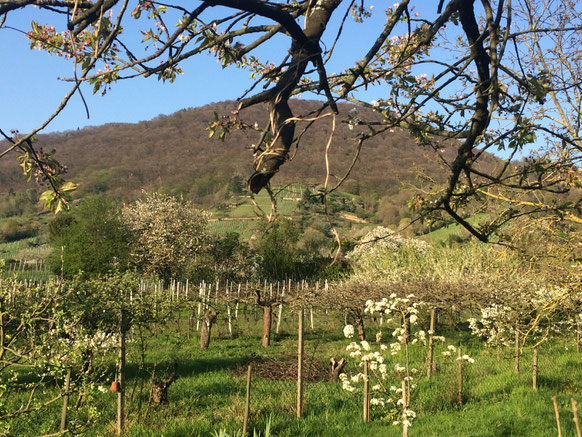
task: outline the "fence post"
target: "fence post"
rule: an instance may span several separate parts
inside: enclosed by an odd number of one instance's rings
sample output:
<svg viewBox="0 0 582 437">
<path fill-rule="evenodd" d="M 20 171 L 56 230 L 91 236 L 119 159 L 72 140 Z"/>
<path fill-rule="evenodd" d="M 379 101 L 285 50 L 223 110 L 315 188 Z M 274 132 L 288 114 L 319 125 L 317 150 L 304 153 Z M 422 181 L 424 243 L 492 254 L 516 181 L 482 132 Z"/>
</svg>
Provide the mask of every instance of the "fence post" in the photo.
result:
<svg viewBox="0 0 582 437">
<path fill-rule="evenodd" d="M 242 432 L 245 436 L 247 432 L 249 413 L 250 407 L 251 385 L 251 381 L 252 365 L 249 363 L 247 373 L 246 392 L 245 407 L 243 424 L 243 428 Z"/>
<path fill-rule="evenodd" d="M 230 305 L 230 292 L 228 287 L 228 283 L 227 282 L 226 291 L 227 309 L 228 329 L 229 335 L 231 336 L 233 335 L 232 328 L 231 308 Z M 232 285 L 231 283 L 231 287 L 232 289 Z"/>
<path fill-rule="evenodd" d="M 428 363 L 427 374 L 428 379 L 431 379 L 434 369 L 434 339 L 436 320 L 436 309 L 432 308 L 430 311 L 430 325 L 429 332 L 428 355 L 427 359 Z"/>
<path fill-rule="evenodd" d="M 117 396 L 117 430 L 116 428 L 117 435 L 121 435 L 123 432 L 125 424 L 125 375 L 126 353 L 126 343 L 127 319 L 126 310 L 122 307 L 120 313 L 120 332 L 119 355 L 119 376 L 118 374 L 119 384 Z"/>
<path fill-rule="evenodd" d="M 278 317 L 276 327 L 276 333 L 279 334 L 279 330 L 282 316 L 283 302 L 283 301 L 285 294 L 285 281 L 283 284 L 281 295 L 281 302 L 279 305 L 278 313 Z"/>
<path fill-rule="evenodd" d="M 517 375 L 519 373 L 520 357 L 520 340 L 519 331 L 516 326 L 515 333 L 515 356 L 514 371 Z"/>
<path fill-rule="evenodd" d="M 577 350 L 578 353 L 582 352 L 582 322 L 578 322 L 577 325 L 577 340 L 576 344 Z"/>
<path fill-rule="evenodd" d="M 408 406 L 408 398 L 409 396 L 407 392 L 407 382 L 403 377 L 402 382 L 402 407 L 403 411 L 402 418 L 403 418 L 402 423 L 402 433 L 403 437 L 408 437 L 408 417 L 406 413 Z"/>
<path fill-rule="evenodd" d="M 238 319 L 238 313 L 240 297 L 241 285 L 240 283 L 238 284 L 237 297 L 235 309 L 235 319 Z"/>
<path fill-rule="evenodd" d="M 199 292 L 199 300 L 197 310 L 197 316 L 196 331 L 199 331 L 200 327 L 201 313 L 204 297 L 205 299 L 205 293 L 204 288 L 205 286 L 204 282 L 200 285 Z"/>
<path fill-rule="evenodd" d="M 69 367 L 66 374 L 65 381 L 65 387 L 64 385 L 65 393 L 63 399 L 62 412 L 60 426 L 60 432 L 63 433 L 65 432 L 67 425 L 67 412 L 69 395 L 70 385 L 71 372 L 71 368 Z"/>
<path fill-rule="evenodd" d="M 532 386 L 533 390 L 537 390 L 538 388 L 537 378 L 538 374 L 538 350 L 536 347 L 533 351 L 532 376 Z"/>
<path fill-rule="evenodd" d="M 573 420 L 575 423 L 577 435 L 577 437 L 582 437 L 582 433 L 580 427 L 579 419 L 578 417 L 577 404 L 576 400 L 573 398 L 571 398 L 571 402 L 573 414 Z"/>
<path fill-rule="evenodd" d="M 561 427 L 560 423 L 558 406 L 556 396 L 553 396 L 552 399 L 554 406 L 555 413 L 557 425 L 558 433 L 558 437 L 562 437 Z"/>
<path fill-rule="evenodd" d="M 304 312 L 303 308 L 299 310 L 298 321 L 298 360 L 297 383 L 297 418 L 302 418 L 303 414 L 303 365 L 304 345 L 304 341 L 303 334 L 304 328 L 303 324 L 304 320 Z"/>
<path fill-rule="evenodd" d="M 370 407 L 369 374 L 369 363 L 366 359 L 364 362 L 364 375 L 363 408 L 363 421 L 367 423 L 370 419 Z"/>
<path fill-rule="evenodd" d="M 457 382 L 458 388 L 457 401 L 459 405 L 462 404 L 462 399 L 463 401 L 462 394 L 463 383 L 462 372 L 462 351 L 461 347 L 458 348 L 457 369 Z"/>
</svg>

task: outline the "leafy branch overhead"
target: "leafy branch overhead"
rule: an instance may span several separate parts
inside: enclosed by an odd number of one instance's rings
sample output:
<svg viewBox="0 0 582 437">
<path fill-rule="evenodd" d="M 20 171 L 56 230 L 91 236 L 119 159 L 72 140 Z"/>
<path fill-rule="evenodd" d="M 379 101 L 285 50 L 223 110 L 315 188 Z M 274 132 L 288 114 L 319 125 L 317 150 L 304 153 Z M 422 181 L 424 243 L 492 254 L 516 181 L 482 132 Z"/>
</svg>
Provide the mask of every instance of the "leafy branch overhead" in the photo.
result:
<svg viewBox="0 0 582 437">
<path fill-rule="evenodd" d="M 427 220 L 440 220 L 451 216 L 481 241 L 501 241 L 508 222 L 525 215 L 553 217 L 576 225 L 582 223 L 581 174 L 582 143 L 580 139 L 582 83 L 582 64 L 578 51 L 582 29 L 582 11 L 576 1 L 515 0 L 449 0 L 427 7 L 426 2 L 404 0 L 383 10 L 366 1 L 310 0 L 291 2 L 248 0 L 208 0 L 195 3 L 116 0 L 5 1 L 0 4 L 0 25 L 5 25 L 9 16 L 34 6 L 49 12 L 50 23 L 34 20 L 28 34 L 32 47 L 72 60 L 75 75 L 61 80 L 71 83 L 71 89 L 54 113 L 31 133 L 13 138 L 1 156 L 16 150 L 28 154 L 21 159 L 26 173 L 40 168 L 54 195 L 44 195 L 48 207 L 66 206 L 68 193 L 75 186 L 62 183 L 59 175 L 45 168 L 50 159 L 34 152 L 32 137 L 58 115 L 84 82 L 92 85 L 94 93 L 106 93 L 117 81 L 156 75 L 159 80 L 173 82 L 183 73 L 181 65 L 190 57 L 210 52 L 226 67 L 246 69 L 254 84 L 241 95 L 233 114 L 210 121 L 209 134 L 224 139 L 232 129 L 256 130 L 257 139 L 251 146 L 255 171 L 249 176 L 248 187 L 254 194 L 265 188 L 301 141 L 304 132 L 326 115 L 339 113 L 337 102 L 348 101 L 374 109 L 381 117 L 380 121 L 357 119 L 351 114 L 338 114 L 345 122 L 365 127 L 355 133 L 354 163 L 368 139 L 398 127 L 407 129 L 421 147 L 429 147 L 438 152 L 449 179 L 444 186 L 429 183 L 420 187 L 410 206 Z M 317 111 L 295 115 L 288 103 L 293 96 L 308 93 L 321 97 Z M 267 125 L 259 129 L 257 124 L 244 122 L 244 108 L 266 102 L 269 117 Z M 356 38 L 363 26 L 376 37 L 367 45 L 345 50 L 343 42 Z M 486 209 L 490 218 L 478 225 L 471 224 L 466 217 Z M 372 89 L 381 97 L 370 102 L 361 91 Z M 491 151 L 503 157 L 503 163 L 491 163 Z M 258 55 L 269 52 L 270 60 Z"/>
</svg>

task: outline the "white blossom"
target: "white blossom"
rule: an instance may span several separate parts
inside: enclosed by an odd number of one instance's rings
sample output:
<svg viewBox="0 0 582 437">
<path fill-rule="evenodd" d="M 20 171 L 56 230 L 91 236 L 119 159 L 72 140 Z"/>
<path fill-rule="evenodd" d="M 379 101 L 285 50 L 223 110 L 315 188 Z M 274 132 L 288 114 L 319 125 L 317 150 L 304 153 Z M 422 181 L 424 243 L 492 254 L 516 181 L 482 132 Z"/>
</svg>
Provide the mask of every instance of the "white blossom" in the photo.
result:
<svg viewBox="0 0 582 437">
<path fill-rule="evenodd" d="M 355 331 L 354 326 L 349 324 L 345 326 L 343 330 L 344 336 L 347 338 L 353 338 Z"/>
</svg>

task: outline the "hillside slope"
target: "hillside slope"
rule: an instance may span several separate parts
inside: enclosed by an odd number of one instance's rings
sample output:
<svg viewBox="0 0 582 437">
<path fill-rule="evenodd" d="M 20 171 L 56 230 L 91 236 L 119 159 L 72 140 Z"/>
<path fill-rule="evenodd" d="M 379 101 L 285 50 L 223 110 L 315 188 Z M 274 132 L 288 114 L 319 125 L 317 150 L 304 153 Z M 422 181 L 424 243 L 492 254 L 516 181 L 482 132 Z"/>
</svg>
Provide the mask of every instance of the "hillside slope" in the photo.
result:
<svg viewBox="0 0 582 437">
<path fill-rule="evenodd" d="M 179 111 L 169 116 L 159 116 L 152 120 L 133 124 L 114 123 L 85 129 L 40 135 L 37 144 L 48 150 L 57 149 L 56 158 L 68 167 L 68 178 L 80 183 L 78 195 L 103 192 L 118 198 L 130 200 L 136 197 L 144 190 L 162 189 L 177 194 L 204 206 L 214 206 L 223 202 L 246 181 L 252 172 L 253 155 L 250 146 L 259 140 L 259 132 L 252 130 L 236 130 L 227 135 L 224 142 L 209 136 L 208 123 L 213 120 L 215 111 L 221 115 L 229 115 L 235 108 L 237 102 L 227 101 Z M 411 191 L 403 190 L 403 186 L 416 183 L 416 174 L 421 170 L 438 183 L 444 181 L 446 174 L 441 167 L 434 151 L 418 147 L 404 131 L 396 129 L 366 141 L 362 148 L 360 157 L 342 190 L 360 195 L 365 208 L 372 213 L 380 213 L 383 223 L 396 222 L 403 216 Z M 313 185 L 322 184 L 326 178 L 325 150 L 331 131 L 331 116 L 317 120 L 301 139 L 298 149 L 293 151 L 292 158 L 273 179 L 274 185 L 297 182 Z M 331 186 L 344 175 L 355 158 L 357 134 L 368 131 L 367 126 L 348 123 L 355 118 L 379 121 L 381 116 L 373 111 L 342 104 L 340 108 L 329 156 Z M 25 181 L 13 155 L 0 160 L 0 192 L 22 191 L 33 186 Z M 240 118 L 250 125 L 256 123 L 261 129 L 267 124 L 265 107 L 257 106 L 241 111 Z M 295 114 L 307 114 L 319 107 L 321 102 L 294 100 Z M 308 123 L 298 122 L 296 131 L 299 135 Z M 452 151 L 444 153 L 449 159 Z"/>
</svg>

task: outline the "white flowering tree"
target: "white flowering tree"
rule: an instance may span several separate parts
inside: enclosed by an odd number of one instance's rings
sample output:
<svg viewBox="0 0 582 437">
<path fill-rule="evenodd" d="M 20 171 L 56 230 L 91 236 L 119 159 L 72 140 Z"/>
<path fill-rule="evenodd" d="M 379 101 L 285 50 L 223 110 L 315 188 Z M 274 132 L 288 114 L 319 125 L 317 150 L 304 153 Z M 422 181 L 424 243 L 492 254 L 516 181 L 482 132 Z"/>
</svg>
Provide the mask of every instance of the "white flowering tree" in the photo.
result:
<svg viewBox="0 0 582 437">
<path fill-rule="evenodd" d="M 387 324 L 391 323 L 394 316 L 399 320 L 388 341 L 384 341 L 382 332 L 378 332 L 374 344 L 364 340 L 357 342 L 352 340 L 346 348 L 351 358 L 356 360 L 359 371 L 355 375 L 340 374 L 343 389 L 353 393 L 359 391 L 358 385 L 367 381 L 371 389 L 370 404 L 381 409 L 392 421 L 393 425 L 402 426 L 404 434 L 411 425 L 416 413 L 411 407 L 411 399 L 419 379 L 424 374 L 422 367 L 428 363 L 412 364 L 410 357 L 410 347 L 426 347 L 429 335 L 435 341 L 444 342 L 445 338 L 417 328 L 419 311 L 424 304 L 412 295 L 401 297 L 393 294 L 378 301 L 367 301 L 365 312 L 372 314 L 381 314 L 387 318 Z M 354 338 L 355 328 L 351 325 L 345 325 L 343 334 L 350 339 Z M 444 352 L 444 356 L 451 356 L 451 351 L 456 351 L 456 346 L 450 345 Z M 463 355 L 460 359 L 471 364 L 475 361 L 467 355 Z M 408 320 L 408 324 L 399 323 L 403 318 Z"/>
<path fill-rule="evenodd" d="M 144 273 L 156 275 L 164 280 L 166 284 L 172 279 L 182 275 L 188 263 L 194 261 L 197 255 L 203 250 L 206 236 L 205 231 L 209 214 L 196 208 L 189 202 L 181 201 L 174 197 L 157 193 L 147 195 L 144 199 L 138 200 L 125 208 L 122 212 L 123 221 L 130 231 L 132 236 L 132 261 Z"/>
<path fill-rule="evenodd" d="M 515 325 L 512 321 L 511 313 L 511 309 L 507 306 L 499 304 L 493 304 L 480 310 L 482 316 L 478 319 L 474 317 L 468 319 L 472 334 L 480 337 L 484 339 L 488 345 L 495 345 L 499 351 L 502 346 L 509 346 L 514 337 Z"/>
<path fill-rule="evenodd" d="M 577 331 L 579 327 L 580 301 L 576 298 L 577 292 L 565 284 L 560 284 L 562 278 L 557 278 L 554 284 L 541 272 L 521 271 L 519 275 L 510 278 L 506 277 L 493 285 L 497 295 L 490 296 L 492 302 L 479 308 L 479 315 L 468 319 L 470 329 L 472 334 L 481 338 L 487 346 L 496 347 L 498 360 L 500 359 L 501 349 L 512 344 L 521 349 L 525 347 L 536 347 L 555 336 L 568 336 Z"/>
</svg>

